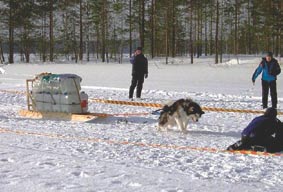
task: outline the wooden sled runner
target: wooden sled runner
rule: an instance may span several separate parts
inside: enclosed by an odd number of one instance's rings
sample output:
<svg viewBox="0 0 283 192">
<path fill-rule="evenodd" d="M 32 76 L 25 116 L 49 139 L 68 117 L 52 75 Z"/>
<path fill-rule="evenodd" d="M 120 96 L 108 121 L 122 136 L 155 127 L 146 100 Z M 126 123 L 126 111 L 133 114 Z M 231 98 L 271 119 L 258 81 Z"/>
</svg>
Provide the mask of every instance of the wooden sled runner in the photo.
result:
<svg viewBox="0 0 283 192">
<path fill-rule="evenodd" d="M 95 119 L 99 117 L 106 117 L 106 115 L 102 114 L 91 113 L 79 114 L 68 113 L 58 112 L 40 112 L 28 110 L 20 110 L 19 113 L 20 116 L 29 118 L 40 119 L 46 119 L 57 120 L 76 121 L 89 121 Z"/>
</svg>

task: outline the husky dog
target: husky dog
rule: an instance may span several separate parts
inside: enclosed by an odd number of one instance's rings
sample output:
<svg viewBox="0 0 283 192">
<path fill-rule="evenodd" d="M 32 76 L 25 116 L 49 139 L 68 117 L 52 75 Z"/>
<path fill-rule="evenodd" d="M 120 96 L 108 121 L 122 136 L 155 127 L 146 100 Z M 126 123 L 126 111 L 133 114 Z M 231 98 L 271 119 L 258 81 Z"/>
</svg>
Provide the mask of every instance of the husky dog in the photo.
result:
<svg viewBox="0 0 283 192">
<path fill-rule="evenodd" d="M 187 126 L 190 119 L 194 122 L 197 122 L 198 120 L 204 113 L 201 108 L 199 104 L 190 99 L 180 99 L 176 101 L 167 104 L 160 110 L 162 111 L 159 118 L 159 123 L 158 128 L 159 132 L 162 129 L 167 131 L 168 127 L 172 127 L 177 126 L 184 134 L 187 130 Z"/>
</svg>

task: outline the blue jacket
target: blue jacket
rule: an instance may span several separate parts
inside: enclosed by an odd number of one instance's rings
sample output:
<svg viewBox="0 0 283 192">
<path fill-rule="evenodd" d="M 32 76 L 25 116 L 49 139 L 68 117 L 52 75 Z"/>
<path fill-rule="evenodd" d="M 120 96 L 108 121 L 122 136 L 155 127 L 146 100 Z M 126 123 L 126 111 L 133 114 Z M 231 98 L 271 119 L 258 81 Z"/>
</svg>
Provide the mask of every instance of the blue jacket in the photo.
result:
<svg viewBox="0 0 283 192">
<path fill-rule="evenodd" d="M 255 81 L 259 74 L 260 75 L 262 72 L 262 80 L 270 82 L 276 80 L 276 76 L 281 73 L 280 65 L 279 65 L 277 60 L 273 58 L 271 58 L 273 59 L 269 62 L 268 63 L 264 57 L 261 62 L 255 71 L 252 77 L 252 80 Z"/>
<path fill-rule="evenodd" d="M 260 139 L 268 137 L 274 134 L 280 124 L 280 121 L 276 118 L 269 117 L 264 115 L 263 115 L 253 119 L 249 124 L 242 132 L 242 137 L 245 136 L 252 138 Z"/>
</svg>

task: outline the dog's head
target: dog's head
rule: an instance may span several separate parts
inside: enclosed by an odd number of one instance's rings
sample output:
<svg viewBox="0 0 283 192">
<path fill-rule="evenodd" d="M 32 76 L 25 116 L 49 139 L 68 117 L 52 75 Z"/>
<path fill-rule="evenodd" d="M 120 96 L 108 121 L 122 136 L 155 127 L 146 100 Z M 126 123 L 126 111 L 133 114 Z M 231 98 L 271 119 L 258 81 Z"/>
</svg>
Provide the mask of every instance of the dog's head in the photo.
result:
<svg viewBox="0 0 283 192">
<path fill-rule="evenodd" d="M 197 122 L 198 122 L 199 119 L 204 113 L 205 112 L 201 109 L 200 105 L 195 102 L 194 102 L 191 100 L 186 100 L 184 109 L 185 111 L 192 121 Z"/>
</svg>

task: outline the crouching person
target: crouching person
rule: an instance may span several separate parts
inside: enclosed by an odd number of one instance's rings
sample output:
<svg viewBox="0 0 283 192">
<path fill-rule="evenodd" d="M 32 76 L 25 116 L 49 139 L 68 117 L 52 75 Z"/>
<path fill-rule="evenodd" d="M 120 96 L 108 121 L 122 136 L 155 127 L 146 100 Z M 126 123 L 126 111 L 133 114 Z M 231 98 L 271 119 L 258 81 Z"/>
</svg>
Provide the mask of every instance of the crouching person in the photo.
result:
<svg viewBox="0 0 283 192">
<path fill-rule="evenodd" d="M 279 128 L 281 124 L 281 122 L 276 118 L 277 114 L 277 110 L 274 108 L 269 108 L 265 111 L 264 115 L 254 118 L 249 124 L 242 132 L 241 134 L 242 136 L 241 140 L 232 145 L 227 148 L 227 150 L 249 150 L 260 151 L 273 152 L 277 149 L 274 149 L 276 145 L 277 145 L 274 137 L 273 136 L 277 131 Z"/>
</svg>

